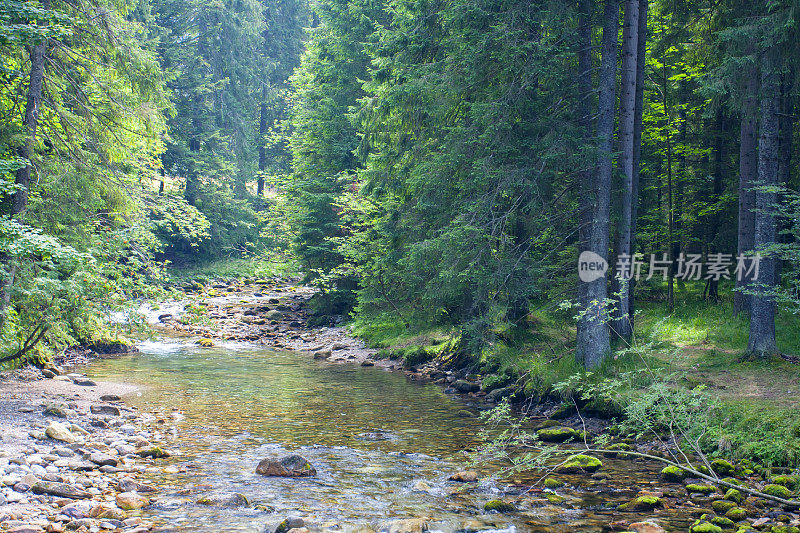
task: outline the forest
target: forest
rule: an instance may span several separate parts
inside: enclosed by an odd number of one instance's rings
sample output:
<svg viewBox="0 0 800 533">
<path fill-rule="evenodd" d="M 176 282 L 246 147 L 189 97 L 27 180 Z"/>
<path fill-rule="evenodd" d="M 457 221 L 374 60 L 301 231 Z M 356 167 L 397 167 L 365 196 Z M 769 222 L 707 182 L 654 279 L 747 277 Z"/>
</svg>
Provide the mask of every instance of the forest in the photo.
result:
<svg viewBox="0 0 800 533">
<path fill-rule="evenodd" d="M 347 330 L 381 361 L 498 405 L 488 421 L 511 424 L 518 406 L 555 407 L 546 416 L 587 428 L 583 415 L 613 422 L 638 439 L 658 435 L 670 448 L 702 458 L 703 469 L 675 454 L 670 465 L 718 481 L 711 459 L 792 473 L 800 466 L 800 76 L 800 3 L 795 0 L 1 0 L 0 16 L 0 369 L 48 368 L 79 347 L 102 353 L 152 334 L 140 306 L 196 298 L 180 328 L 217 340 L 207 303 L 231 284 L 292 282 L 292 291 L 308 291 L 300 316 L 307 331 Z M 486 448 L 526 446 L 524 437 L 503 435 Z M 691 526 L 695 532 L 724 530 L 728 524 L 707 518 Z M 513 463 L 509 476 L 541 464 L 540 455 Z M 797 531 L 796 515 L 775 525 L 772 532 Z M 278 329 L 282 311 L 261 309 Z"/>
</svg>

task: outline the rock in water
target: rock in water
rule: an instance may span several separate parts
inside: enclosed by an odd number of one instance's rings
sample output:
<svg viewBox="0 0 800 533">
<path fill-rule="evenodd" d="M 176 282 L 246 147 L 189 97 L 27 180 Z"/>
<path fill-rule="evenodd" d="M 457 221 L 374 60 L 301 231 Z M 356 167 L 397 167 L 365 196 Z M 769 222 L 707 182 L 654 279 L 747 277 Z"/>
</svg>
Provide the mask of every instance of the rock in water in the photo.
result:
<svg viewBox="0 0 800 533">
<path fill-rule="evenodd" d="M 316 469 L 304 458 L 298 455 L 290 455 L 277 460 L 267 459 L 262 460 L 257 466 L 255 473 L 266 476 L 293 477 L 316 476 Z"/>
<path fill-rule="evenodd" d="M 205 496 L 196 501 L 201 505 L 205 505 L 215 507 L 224 507 L 228 508 L 241 507 L 245 507 L 249 505 L 249 501 L 244 495 L 237 493 L 227 493 L 215 495 Z"/>
<path fill-rule="evenodd" d="M 45 434 L 50 438 L 68 443 L 75 443 L 78 439 L 70 430 L 66 424 L 56 422 L 52 422 L 45 430 Z"/>
<path fill-rule="evenodd" d="M 286 533 L 292 530 L 303 528 L 305 524 L 303 519 L 298 517 L 288 517 L 281 522 L 275 529 L 275 533 Z"/>
<path fill-rule="evenodd" d="M 454 474 L 448 478 L 450 481 L 465 482 L 476 482 L 478 479 L 478 473 L 474 471 L 462 471 Z"/>
<path fill-rule="evenodd" d="M 74 499 L 84 499 L 92 497 L 89 493 L 83 490 L 64 483 L 45 481 L 37 481 L 31 488 L 31 491 L 35 494 L 47 494 L 58 497 Z"/>
<path fill-rule="evenodd" d="M 119 408 L 112 405 L 103 404 L 101 405 L 91 405 L 90 409 L 93 414 L 105 415 L 116 416 L 120 416 L 121 413 Z"/>
<path fill-rule="evenodd" d="M 390 533 L 421 533 L 428 530 L 428 524 L 429 518 L 411 518 L 407 519 L 392 520 L 381 524 L 378 531 Z"/>
<path fill-rule="evenodd" d="M 143 508 L 150 504 L 150 499 L 135 492 L 125 492 L 117 495 L 116 498 L 116 503 L 118 507 L 124 510 L 135 510 Z"/>
</svg>

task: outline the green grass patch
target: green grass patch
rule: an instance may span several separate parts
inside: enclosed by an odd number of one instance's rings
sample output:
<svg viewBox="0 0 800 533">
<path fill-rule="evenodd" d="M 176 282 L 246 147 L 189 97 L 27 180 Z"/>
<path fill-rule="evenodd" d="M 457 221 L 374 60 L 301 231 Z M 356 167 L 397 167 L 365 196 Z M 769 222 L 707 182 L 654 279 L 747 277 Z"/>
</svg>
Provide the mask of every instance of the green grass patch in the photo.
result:
<svg viewBox="0 0 800 533">
<path fill-rule="evenodd" d="M 297 262 L 292 258 L 272 257 L 274 258 L 252 258 L 248 259 L 238 258 L 223 259 L 187 268 L 172 267 L 168 268 L 168 273 L 171 279 L 178 282 L 194 280 L 206 281 L 216 279 L 256 278 L 284 277 L 298 274 L 299 270 Z"/>
</svg>

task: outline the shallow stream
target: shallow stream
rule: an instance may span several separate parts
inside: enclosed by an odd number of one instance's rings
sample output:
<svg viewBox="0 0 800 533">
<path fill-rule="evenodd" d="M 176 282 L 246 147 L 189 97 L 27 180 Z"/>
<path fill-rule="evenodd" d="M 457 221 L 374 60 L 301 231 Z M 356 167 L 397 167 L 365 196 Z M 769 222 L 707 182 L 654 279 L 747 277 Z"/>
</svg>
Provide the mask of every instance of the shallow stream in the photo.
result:
<svg viewBox="0 0 800 533">
<path fill-rule="evenodd" d="M 415 382 L 396 372 L 316 361 L 308 356 L 241 344 L 227 344 L 203 349 L 185 341 L 143 342 L 137 355 L 95 361 L 88 370 L 89 375 L 102 380 L 134 382 L 143 386 L 141 394 L 126 400 L 146 410 L 179 410 L 186 416 L 179 424 L 176 445 L 183 453 L 158 463 L 172 466 L 171 472 L 149 471 L 149 480 L 162 488 L 154 506 L 144 511 L 148 519 L 171 531 L 258 532 L 271 531 L 286 516 L 303 516 L 312 531 L 373 531 L 388 520 L 428 517 L 430 529 L 450 533 L 458 531 L 559 532 L 597 532 L 614 519 L 613 508 L 638 490 L 650 488 L 657 480 L 655 465 L 605 459 L 603 469 L 612 479 L 582 479 L 557 492 L 568 499 L 561 505 L 551 505 L 537 493 L 526 493 L 518 487 L 489 483 L 467 490 L 446 478 L 467 465 L 466 449 L 474 446 L 481 422 L 464 412 L 476 410 L 443 393 L 437 385 Z M 316 478 L 290 479 L 261 477 L 254 473 L 256 464 L 262 459 L 299 452 L 317 467 Z M 252 508 L 220 509 L 194 504 L 200 496 L 216 492 L 238 492 L 249 498 Z M 483 504 L 496 497 L 513 503 L 519 511 L 505 514 L 483 512 Z M 665 512 L 663 521 L 685 530 L 686 516 Z"/>
</svg>

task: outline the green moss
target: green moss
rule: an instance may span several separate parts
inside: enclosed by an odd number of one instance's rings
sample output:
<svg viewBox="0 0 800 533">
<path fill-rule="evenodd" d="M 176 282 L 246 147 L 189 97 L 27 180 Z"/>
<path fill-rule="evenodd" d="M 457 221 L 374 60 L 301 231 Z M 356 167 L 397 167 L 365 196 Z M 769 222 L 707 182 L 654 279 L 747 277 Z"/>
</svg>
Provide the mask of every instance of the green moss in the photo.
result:
<svg viewBox="0 0 800 533">
<path fill-rule="evenodd" d="M 670 482 L 681 482 L 687 477 L 688 473 L 684 470 L 678 467 L 674 466 L 668 466 L 662 469 L 660 473 L 663 479 Z"/>
<path fill-rule="evenodd" d="M 771 481 L 771 483 L 783 486 L 791 490 L 797 490 L 798 486 L 800 486 L 800 477 L 792 475 L 780 475 L 774 477 Z"/>
<path fill-rule="evenodd" d="M 722 528 L 718 526 L 704 520 L 698 520 L 691 526 L 690 531 L 692 533 L 722 533 Z"/>
<path fill-rule="evenodd" d="M 728 510 L 725 514 L 726 517 L 736 522 L 747 519 L 747 512 L 740 507 L 735 507 Z"/>
<path fill-rule="evenodd" d="M 564 486 L 564 482 L 561 481 L 551 477 L 549 477 L 544 480 L 544 487 L 550 489 L 555 489 Z"/>
<path fill-rule="evenodd" d="M 693 483 L 686 485 L 687 491 L 691 493 L 712 494 L 717 491 L 716 487 L 706 484 L 700 484 Z"/>
<path fill-rule="evenodd" d="M 776 484 L 767 484 L 762 491 L 766 494 L 780 498 L 786 499 L 790 499 L 792 497 L 792 493 L 789 489 L 784 486 Z"/>
<path fill-rule="evenodd" d="M 516 510 L 515 506 L 511 504 L 498 499 L 494 499 L 487 502 L 484 506 L 484 510 L 488 512 L 495 512 L 502 513 L 515 512 Z"/>
<path fill-rule="evenodd" d="M 596 458 L 591 456 L 580 454 L 569 456 L 567 459 L 558 469 L 559 472 L 566 473 L 574 473 L 587 472 L 591 473 L 595 472 L 601 468 L 602 462 Z"/>
<path fill-rule="evenodd" d="M 744 496 L 739 490 L 731 488 L 725 494 L 724 499 L 735 502 L 735 503 L 740 504 L 744 500 Z"/>
<path fill-rule="evenodd" d="M 547 493 L 546 492 L 545 497 L 551 504 L 558 505 L 562 504 L 566 499 L 565 498 L 554 493 Z"/>
<path fill-rule="evenodd" d="M 712 502 L 712 506 L 715 512 L 719 514 L 726 514 L 728 510 L 738 507 L 735 502 L 723 500 L 717 500 Z"/>
<path fill-rule="evenodd" d="M 632 512 L 636 512 L 649 511 L 655 508 L 663 505 L 663 501 L 659 498 L 655 496 L 640 496 L 630 501 L 621 505 L 617 508 L 619 511 Z"/>
<path fill-rule="evenodd" d="M 711 462 L 711 468 L 717 475 L 725 476 L 733 473 L 735 470 L 734 466 L 729 462 L 723 459 L 716 459 Z"/>
<path fill-rule="evenodd" d="M 735 523 L 730 519 L 725 517 L 718 516 L 712 518 L 711 521 L 712 524 L 722 527 L 724 529 L 731 529 L 735 527 Z"/>
<path fill-rule="evenodd" d="M 544 442 L 562 443 L 572 439 L 576 439 L 579 436 L 579 432 L 572 428 L 558 426 L 560 427 L 545 428 L 537 431 L 537 437 Z"/>
</svg>

